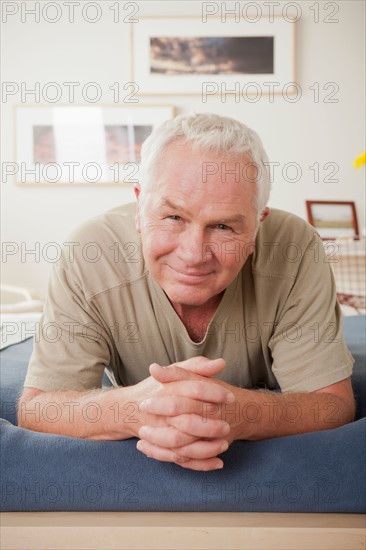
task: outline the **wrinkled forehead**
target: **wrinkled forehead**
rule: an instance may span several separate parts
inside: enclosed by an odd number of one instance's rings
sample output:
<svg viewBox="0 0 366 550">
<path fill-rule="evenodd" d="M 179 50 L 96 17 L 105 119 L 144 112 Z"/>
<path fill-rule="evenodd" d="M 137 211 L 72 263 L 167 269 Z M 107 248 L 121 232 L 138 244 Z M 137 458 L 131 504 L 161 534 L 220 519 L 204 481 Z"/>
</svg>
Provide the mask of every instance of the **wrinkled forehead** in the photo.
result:
<svg viewBox="0 0 366 550">
<path fill-rule="evenodd" d="M 167 211 L 183 213 L 185 217 L 190 215 L 202 219 L 223 219 L 231 221 L 250 219 L 257 216 L 257 189 L 255 176 L 256 172 L 249 158 L 237 158 L 227 159 L 198 151 L 171 148 L 170 153 L 161 163 L 150 184 L 143 192 L 142 208 L 146 217 L 153 212 Z"/>
</svg>

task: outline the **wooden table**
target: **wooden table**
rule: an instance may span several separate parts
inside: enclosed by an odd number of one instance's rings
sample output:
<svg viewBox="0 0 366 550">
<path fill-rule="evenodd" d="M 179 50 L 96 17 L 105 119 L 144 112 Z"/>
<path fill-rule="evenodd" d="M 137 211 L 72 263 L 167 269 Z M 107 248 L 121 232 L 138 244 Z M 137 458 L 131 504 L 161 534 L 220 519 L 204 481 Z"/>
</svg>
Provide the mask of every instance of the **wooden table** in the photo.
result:
<svg viewBox="0 0 366 550">
<path fill-rule="evenodd" d="M 125 549 L 132 550 L 217 549 L 230 550 L 235 549 L 310 550 L 345 550 L 365 549 L 366 515 L 345 514 L 263 513 L 224 513 L 112 512 L 14 512 L 1 514 L 1 550 L 81 549 L 94 550 Z"/>
</svg>

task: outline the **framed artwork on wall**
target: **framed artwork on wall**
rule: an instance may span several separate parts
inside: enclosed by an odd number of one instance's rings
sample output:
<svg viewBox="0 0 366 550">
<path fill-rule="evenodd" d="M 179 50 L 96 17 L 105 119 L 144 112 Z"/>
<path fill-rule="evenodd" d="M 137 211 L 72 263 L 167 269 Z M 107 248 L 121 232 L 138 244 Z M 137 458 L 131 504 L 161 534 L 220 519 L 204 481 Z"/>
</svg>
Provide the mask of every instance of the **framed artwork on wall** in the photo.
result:
<svg viewBox="0 0 366 550">
<path fill-rule="evenodd" d="M 310 224 L 314 226 L 322 239 L 327 240 L 335 240 L 341 237 L 352 237 L 357 238 L 359 234 L 358 223 L 355 203 L 352 201 L 306 201 L 307 216 Z"/>
<path fill-rule="evenodd" d="M 287 95 L 294 94 L 294 44 L 295 22 L 280 17 L 239 23 L 229 17 L 223 21 L 218 17 L 209 17 L 205 23 L 199 17 L 141 17 L 137 25 L 132 25 L 132 58 L 131 63 L 132 69 L 131 80 L 138 84 L 140 95 L 155 94 L 187 94 L 200 95 L 225 91 L 235 93 L 251 95 L 274 93 L 281 93 L 285 86 Z"/>
<path fill-rule="evenodd" d="M 20 184 L 53 185 L 76 185 L 80 184 L 95 185 L 132 185 L 138 181 L 138 168 L 142 143 L 156 125 L 174 116 L 174 107 L 165 105 L 103 106 L 16 106 L 15 111 L 15 137 L 16 183 Z"/>
</svg>

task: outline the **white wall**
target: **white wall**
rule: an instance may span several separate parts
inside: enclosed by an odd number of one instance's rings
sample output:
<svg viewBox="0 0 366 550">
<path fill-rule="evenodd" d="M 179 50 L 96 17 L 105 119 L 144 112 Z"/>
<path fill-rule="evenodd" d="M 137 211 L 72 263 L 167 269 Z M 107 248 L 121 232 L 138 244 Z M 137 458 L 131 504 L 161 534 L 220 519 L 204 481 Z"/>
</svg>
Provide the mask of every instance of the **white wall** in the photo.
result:
<svg viewBox="0 0 366 550">
<path fill-rule="evenodd" d="M 140 104 L 174 104 L 178 113 L 190 110 L 210 111 L 238 118 L 259 132 L 271 161 L 281 163 L 275 174 L 270 205 L 291 211 L 305 218 L 305 199 L 355 200 L 361 229 L 365 227 L 365 169 L 355 170 L 351 162 L 364 148 L 364 65 L 364 1 L 341 1 L 329 3 L 339 8 L 337 23 L 324 23 L 323 18 L 332 14 L 320 1 L 320 22 L 314 22 L 314 12 L 308 8 L 315 3 L 301 1 L 302 16 L 297 25 L 296 56 L 296 79 L 304 93 L 298 102 L 292 103 L 278 95 L 272 104 L 265 95 L 256 104 L 243 100 L 236 104 L 233 96 L 224 103 L 217 97 L 208 98 L 207 103 L 202 103 L 200 96 L 162 96 L 140 97 Z M 98 82 L 103 91 L 102 103 L 114 103 L 109 86 L 118 81 L 122 85 L 130 80 L 128 66 L 130 47 L 128 24 L 114 22 L 110 8 L 115 2 L 102 1 L 103 16 L 98 23 L 92 24 L 83 20 L 75 8 L 75 23 L 69 23 L 67 11 L 61 0 L 62 18 L 54 25 L 42 19 L 38 24 L 30 14 L 21 22 L 21 3 L 32 9 L 34 2 L 11 2 L 18 5 L 20 11 L 2 24 L 3 40 L 3 82 L 25 83 L 29 87 L 40 81 L 41 87 L 48 82 Z M 34 248 L 38 242 L 41 250 L 51 240 L 62 244 L 71 229 L 84 220 L 118 204 L 133 200 L 132 188 L 119 186 L 64 187 L 60 186 L 30 187 L 17 185 L 10 178 L 2 186 L 2 238 L 4 242 L 15 242 L 20 251 L 2 263 L 2 283 L 26 285 L 44 295 L 52 263 L 30 255 L 22 259 L 20 248 Z M 202 2 L 162 2 L 138 2 L 139 16 L 147 15 L 201 15 Z M 2 163 L 14 161 L 14 139 L 13 106 L 22 102 L 17 93 L 2 104 Z M 331 161 L 339 166 L 339 172 L 333 176 L 339 182 L 327 183 L 323 179 L 331 172 L 321 170 L 319 183 L 314 181 L 314 172 L 309 168 L 317 162 L 321 166 Z M 301 167 L 302 177 L 297 183 L 286 181 L 280 172 L 288 162 L 295 162 Z M 333 88 L 322 89 L 330 81 L 340 87 L 335 97 L 339 103 L 324 103 L 324 98 Z M 320 102 L 314 102 L 314 92 L 309 89 L 316 81 L 320 87 Z M 182 21 L 182 35 L 189 33 Z M 86 103 L 79 95 L 78 104 Z M 289 170 L 289 178 L 293 178 L 295 173 Z M 229 8 L 235 2 L 225 2 Z M 28 105 L 35 101 L 30 97 Z"/>
</svg>

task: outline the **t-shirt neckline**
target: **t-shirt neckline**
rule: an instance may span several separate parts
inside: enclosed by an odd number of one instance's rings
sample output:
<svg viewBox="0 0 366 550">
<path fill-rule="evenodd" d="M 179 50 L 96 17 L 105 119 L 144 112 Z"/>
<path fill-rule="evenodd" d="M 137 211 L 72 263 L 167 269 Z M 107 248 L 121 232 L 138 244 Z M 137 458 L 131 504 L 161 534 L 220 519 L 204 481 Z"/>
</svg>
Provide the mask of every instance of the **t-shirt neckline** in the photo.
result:
<svg viewBox="0 0 366 550">
<path fill-rule="evenodd" d="M 227 313 L 237 293 L 239 286 L 239 278 L 241 275 L 241 271 L 225 290 L 221 300 L 207 328 L 203 339 L 199 342 L 194 342 L 190 337 L 184 324 L 178 315 L 164 291 L 151 275 L 148 271 L 148 278 L 151 282 L 151 287 L 153 288 L 156 297 L 164 312 L 169 323 L 173 325 L 180 334 L 184 334 L 186 340 L 194 347 L 200 347 L 205 343 L 211 333 L 210 328 L 215 324 L 219 325 L 227 316 Z"/>
</svg>

